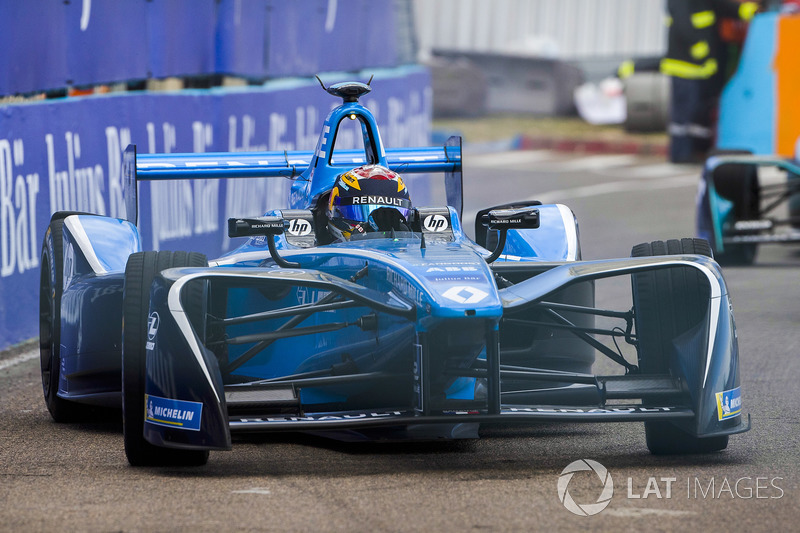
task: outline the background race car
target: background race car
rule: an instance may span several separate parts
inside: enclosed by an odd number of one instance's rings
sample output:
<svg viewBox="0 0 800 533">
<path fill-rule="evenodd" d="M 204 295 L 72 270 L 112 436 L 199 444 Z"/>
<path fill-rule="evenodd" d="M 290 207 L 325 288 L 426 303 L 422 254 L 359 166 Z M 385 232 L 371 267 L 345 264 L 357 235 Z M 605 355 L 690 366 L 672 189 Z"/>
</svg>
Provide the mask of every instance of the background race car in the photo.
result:
<svg viewBox="0 0 800 533">
<path fill-rule="evenodd" d="M 800 134 L 799 108 L 796 104 L 800 85 L 795 58 L 800 32 L 800 19 L 795 2 L 785 2 L 780 10 L 777 2 L 767 2 L 768 11 L 757 14 L 750 24 L 735 73 L 727 83 L 720 99 L 716 149 L 706 162 L 697 197 L 697 235 L 711 242 L 715 257 L 721 264 L 752 264 L 760 244 L 795 244 L 800 242 L 800 167 L 797 160 Z"/>
<path fill-rule="evenodd" d="M 708 159 L 705 165 L 697 197 L 697 235 L 712 243 L 715 258 L 722 264 L 744 265 L 754 263 L 758 246 L 762 244 L 800 244 L 800 164 L 794 159 L 771 156 L 760 156 L 731 152 L 720 152 Z"/>
</svg>

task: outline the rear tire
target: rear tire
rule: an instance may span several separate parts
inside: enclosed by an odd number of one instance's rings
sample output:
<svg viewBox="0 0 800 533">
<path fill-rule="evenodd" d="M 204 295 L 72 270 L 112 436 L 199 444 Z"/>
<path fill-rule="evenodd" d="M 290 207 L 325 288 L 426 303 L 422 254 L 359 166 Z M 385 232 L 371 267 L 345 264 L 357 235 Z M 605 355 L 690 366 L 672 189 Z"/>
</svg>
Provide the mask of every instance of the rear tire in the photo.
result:
<svg viewBox="0 0 800 533">
<path fill-rule="evenodd" d="M 640 369 L 647 374 L 664 374 L 669 372 L 670 345 L 673 338 L 693 327 L 704 317 L 705 303 L 709 293 L 708 282 L 701 273 L 688 268 L 646 272 L 632 275 L 632 283 L 636 330 L 639 341 Z M 647 448 L 655 455 L 705 453 L 722 450 L 728 446 L 728 436 L 699 438 L 686 432 L 670 422 L 644 422 Z M 679 254 L 694 254 L 712 257 L 710 245 L 703 239 L 686 238 L 679 240 L 657 241 L 639 244 L 633 247 L 631 257 L 643 257 Z"/>
<path fill-rule="evenodd" d="M 63 228 L 65 216 L 73 213 L 55 213 L 45 234 L 41 253 L 39 315 L 39 334 L 40 368 L 44 399 L 49 412 L 54 421 L 60 423 L 80 420 L 89 412 L 89 407 L 58 397 L 61 367 L 60 346 L 60 314 L 63 291 Z"/>
<path fill-rule="evenodd" d="M 123 302 L 123 332 L 122 383 L 123 405 L 123 433 L 126 457 L 132 466 L 200 466 L 206 464 L 210 453 L 206 450 L 189 450 L 159 447 L 149 443 L 144 437 L 144 428 L 146 368 L 146 353 L 147 329 L 150 301 L 150 291 L 153 280 L 164 269 L 176 267 L 204 267 L 208 265 L 207 259 L 202 253 L 166 252 L 141 252 L 130 255 L 126 266 Z"/>
</svg>

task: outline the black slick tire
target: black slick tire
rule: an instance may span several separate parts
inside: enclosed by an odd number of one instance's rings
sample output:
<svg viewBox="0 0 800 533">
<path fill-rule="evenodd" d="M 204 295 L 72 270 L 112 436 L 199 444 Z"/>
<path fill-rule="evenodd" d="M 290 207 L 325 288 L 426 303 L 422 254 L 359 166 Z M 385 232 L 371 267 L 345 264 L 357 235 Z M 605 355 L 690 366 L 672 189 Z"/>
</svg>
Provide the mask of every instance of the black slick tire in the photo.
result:
<svg viewBox="0 0 800 533">
<path fill-rule="evenodd" d="M 791 227 L 795 229 L 800 229 L 800 175 L 790 173 L 787 176 L 789 185 L 795 187 L 788 201 L 788 214 L 791 220 Z"/>
<path fill-rule="evenodd" d="M 126 266 L 123 302 L 123 325 L 122 329 L 123 345 L 122 370 L 123 418 L 123 433 L 126 457 L 132 466 L 198 466 L 206 464 L 210 453 L 206 450 L 189 450 L 158 447 L 144 439 L 144 407 L 147 328 L 151 286 L 154 279 L 162 270 L 175 267 L 207 267 L 207 259 L 203 254 L 195 253 L 162 251 L 158 252 L 141 252 L 130 255 Z"/>
<path fill-rule="evenodd" d="M 639 342 L 640 368 L 644 374 L 663 374 L 669 371 L 668 359 L 671 339 L 697 324 L 705 308 L 704 302 L 708 293 L 708 282 L 701 273 L 688 268 L 645 272 L 632 276 L 632 283 L 636 330 Z M 645 422 L 646 443 L 649 450 L 655 455 L 708 453 L 727 448 L 728 436 L 699 438 L 686 432 L 670 422 L 652 422 Z M 639 244 L 633 247 L 631 257 L 641 257 L 682 254 L 692 254 L 712 256 L 710 245 L 703 239 L 684 238 L 679 240 L 657 241 Z"/>
<path fill-rule="evenodd" d="M 757 219 L 760 205 L 760 193 L 758 181 L 758 173 L 755 166 L 747 165 L 721 165 L 714 172 L 714 184 L 717 194 L 734 204 L 733 212 L 735 221 Z M 715 258 L 720 265 L 743 266 L 752 264 L 755 260 L 758 245 L 754 243 L 743 243 L 741 244 L 730 244 L 726 246 L 724 251 L 715 254 Z M 750 152 L 733 150 L 716 150 L 711 155 L 733 155 L 750 154 Z"/>
<path fill-rule="evenodd" d="M 45 234 L 40 259 L 39 335 L 40 368 L 44 399 L 49 412 L 55 422 L 72 422 L 82 419 L 89 410 L 89 406 L 82 405 L 62 398 L 58 396 L 61 365 L 60 349 L 61 317 L 61 301 L 63 293 L 63 232 L 64 218 L 73 213 L 61 212 L 53 215 Z"/>
</svg>

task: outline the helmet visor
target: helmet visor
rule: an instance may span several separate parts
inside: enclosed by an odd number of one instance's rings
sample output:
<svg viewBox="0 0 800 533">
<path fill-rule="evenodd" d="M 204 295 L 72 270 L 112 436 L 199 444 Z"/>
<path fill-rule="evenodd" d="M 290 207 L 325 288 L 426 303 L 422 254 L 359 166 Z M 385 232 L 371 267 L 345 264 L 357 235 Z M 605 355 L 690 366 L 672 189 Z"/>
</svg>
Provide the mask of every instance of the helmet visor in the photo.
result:
<svg viewBox="0 0 800 533">
<path fill-rule="evenodd" d="M 342 205 L 336 206 L 339 212 L 344 219 L 356 222 L 367 222 L 372 212 L 380 208 L 390 207 L 395 209 L 402 215 L 404 219 L 408 220 L 410 209 L 405 207 L 392 206 L 388 206 L 384 204 L 354 204 L 352 205 Z"/>
</svg>

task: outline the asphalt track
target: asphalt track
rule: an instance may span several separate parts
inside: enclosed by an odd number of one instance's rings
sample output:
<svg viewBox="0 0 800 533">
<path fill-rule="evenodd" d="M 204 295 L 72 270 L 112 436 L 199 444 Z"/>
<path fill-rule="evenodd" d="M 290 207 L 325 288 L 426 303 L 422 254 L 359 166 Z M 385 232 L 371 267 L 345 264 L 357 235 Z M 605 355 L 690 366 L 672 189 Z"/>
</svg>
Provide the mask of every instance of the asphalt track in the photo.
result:
<svg viewBox="0 0 800 533">
<path fill-rule="evenodd" d="M 0 359 L 0 531 L 445 531 L 626 530 L 649 531 L 795 531 L 800 517 L 798 399 L 800 395 L 800 248 L 763 247 L 754 267 L 725 269 L 735 309 L 739 335 L 744 409 L 752 415 L 752 431 L 732 438 L 728 449 L 721 453 L 680 457 L 653 457 L 646 451 L 642 424 L 544 425 L 520 429 L 488 428 L 477 441 L 351 445 L 303 435 L 282 435 L 235 441 L 233 452 L 212 453 L 208 466 L 193 469 L 129 467 L 124 457 L 118 413 L 101 414 L 86 424 L 53 424 L 44 406 L 34 353 Z M 466 212 L 512 200 L 535 198 L 569 204 L 579 221 L 584 259 L 628 256 L 634 243 L 692 235 L 697 167 L 667 165 L 662 160 L 629 156 L 582 157 L 546 151 L 466 156 Z M 575 460 L 590 459 L 604 466 L 613 481 L 614 495 L 606 509 L 588 518 L 571 514 L 558 499 L 557 484 L 562 470 Z M 601 489 L 600 479 L 591 472 L 578 472 L 567 487 L 577 504 L 595 503 Z M 601 297 L 619 301 L 627 287 L 612 284 L 601 289 Z"/>
</svg>

